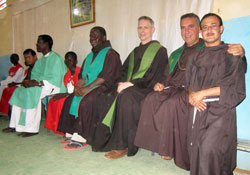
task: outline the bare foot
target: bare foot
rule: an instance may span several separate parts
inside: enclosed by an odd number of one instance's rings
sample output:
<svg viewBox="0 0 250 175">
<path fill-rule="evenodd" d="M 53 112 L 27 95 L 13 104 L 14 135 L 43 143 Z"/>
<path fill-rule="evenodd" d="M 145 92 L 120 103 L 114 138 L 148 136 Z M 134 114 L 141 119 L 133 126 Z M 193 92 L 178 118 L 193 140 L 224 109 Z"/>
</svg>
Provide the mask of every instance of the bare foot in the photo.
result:
<svg viewBox="0 0 250 175">
<path fill-rule="evenodd" d="M 167 160 L 171 160 L 173 158 L 169 156 L 161 156 L 162 159 Z"/>
</svg>

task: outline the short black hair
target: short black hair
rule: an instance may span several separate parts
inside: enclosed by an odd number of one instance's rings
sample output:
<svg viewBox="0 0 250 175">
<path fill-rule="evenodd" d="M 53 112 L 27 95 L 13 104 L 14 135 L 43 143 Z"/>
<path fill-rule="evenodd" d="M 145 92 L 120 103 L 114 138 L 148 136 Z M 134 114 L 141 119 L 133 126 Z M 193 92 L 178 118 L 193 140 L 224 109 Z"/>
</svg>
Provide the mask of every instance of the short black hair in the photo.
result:
<svg viewBox="0 0 250 175">
<path fill-rule="evenodd" d="M 77 60 L 77 56 L 75 52 L 71 51 L 70 51 L 65 54 L 65 58 L 70 57 L 74 59 L 76 62 Z"/>
<path fill-rule="evenodd" d="M 193 13 L 187 13 L 183 15 L 182 15 L 180 19 L 180 24 L 182 20 L 186 18 L 195 18 L 196 23 L 198 26 L 199 28 L 200 26 L 200 22 L 201 24 L 200 19 L 201 18 L 197 17 L 199 16 Z"/>
<path fill-rule="evenodd" d="M 44 42 L 48 43 L 50 50 L 52 49 L 53 44 L 53 40 L 51 36 L 44 34 L 43 35 L 39 35 L 39 39 L 40 37 Z"/>
<path fill-rule="evenodd" d="M 11 53 L 10 59 L 14 62 L 18 62 L 19 61 L 19 57 L 18 54 L 14 53 L 12 55 Z"/>
<path fill-rule="evenodd" d="M 154 28 L 154 23 L 153 19 L 147 16 L 142 16 L 138 18 L 138 22 L 142 20 L 148 20 L 150 23 L 152 28 L 153 26 Z"/>
<path fill-rule="evenodd" d="M 90 32 L 97 30 L 99 31 L 102 37 L 106 36 L 106 31 L 103 27 L 99 26 L 96 26 L 92 28 Z"/>
<path fill-rule="evenodd" d="M 28 54 L 30 53 L 33 57 L 34 55 L 35 57 L 36 53 L 33 49 L 28 48 L 30 49 L 26 49 L 23 53 L 23 55 Z"/>
<path fill-rule="evenodd" d="M 204 15 L 201 20 L 201 22 L 206 18 L 211 16 L 215 16 L 219 21 L 219 25 L 222 26 L 223 25 L 222 18 L 218 15 L 214 13 L 209 13 L 205 15 Z"/>
</svg>

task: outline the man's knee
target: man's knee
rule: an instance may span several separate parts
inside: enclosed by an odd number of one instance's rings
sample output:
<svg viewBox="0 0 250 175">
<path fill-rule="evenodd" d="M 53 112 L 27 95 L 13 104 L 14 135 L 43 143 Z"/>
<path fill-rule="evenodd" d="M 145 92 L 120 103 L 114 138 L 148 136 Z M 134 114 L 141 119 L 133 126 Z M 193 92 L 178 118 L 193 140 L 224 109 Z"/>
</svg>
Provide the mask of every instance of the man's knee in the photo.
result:
<svg viewBox="0 0 250 175">
<path fill-rule="evenodd" d="M 131 99 L 135 98 L 134 92 L 130 89 L 126 89 L 122 91 L 119 95 L 119 100 L 121 103 L 130 101 Z"/>
<path fill-rule="evenodd" d="M 150 102 L 151 104 L 151 102 L 156 100 L 159 99 L 159 92 L 156 92 L 154 91 L 150 93 L 143 99 L 143 102 Z"/>
<path fill-rule="evenodd" d="M 216 144 L 213 144 L 211 140 L 210 142 L 208 139 L 204 141 L 200 144 L 200 152 L 202 156 L 202 157 L 207 158 L 211 158 L 217 155 L 220 155 L 220 146 Z"/>
</svg>

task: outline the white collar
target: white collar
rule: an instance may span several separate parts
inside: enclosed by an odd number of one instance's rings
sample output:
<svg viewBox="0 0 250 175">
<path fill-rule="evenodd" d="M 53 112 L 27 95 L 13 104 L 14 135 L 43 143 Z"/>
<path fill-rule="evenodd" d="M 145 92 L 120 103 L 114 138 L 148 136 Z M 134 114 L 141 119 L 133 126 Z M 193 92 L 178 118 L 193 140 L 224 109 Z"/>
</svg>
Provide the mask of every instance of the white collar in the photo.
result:
<svg viewBox="0 0 250 175">
<path fill-rule="evenodd" d="M 49 51 L 45 56 L 44 54 L 44 57 L 48 57 L 50 53 Z"/>
</svg>

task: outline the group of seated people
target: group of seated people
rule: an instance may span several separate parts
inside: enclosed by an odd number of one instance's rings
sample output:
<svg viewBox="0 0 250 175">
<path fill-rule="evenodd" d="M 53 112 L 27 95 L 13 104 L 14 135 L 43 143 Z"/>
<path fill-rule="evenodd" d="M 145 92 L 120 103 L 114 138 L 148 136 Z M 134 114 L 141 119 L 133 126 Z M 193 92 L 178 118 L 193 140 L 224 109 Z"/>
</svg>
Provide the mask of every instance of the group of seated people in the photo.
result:
<svg viewBox="0 0 250 175">
<path fill-rule="evenodd" d="M 104 28 L 98 26 L 91 29 L 89 36 L 92 49 L 83 62 L 81 68 L 77 66 L 77 55 L 71 51 L 66 53 L 64 61 L 57 53 L 52 51 L 53 39 L 48 35 L 39 35 L 36 46 L 38 52 L 42 52 L 43 56 L 37 60 L 33 50 L 29 49 L 24 52 L 25 62 L 30 68 L 26 77 L 22 82 L 15 84 L 15 88 L 7 100 L 12 107 L 9 127 L 5 128 L 2 132 L 18 132 L 20 137 L 26 137 L 38 134 L 41 117 L 41 101 L 44 97 L 49 98 L 45 127 L 64 136 L 64 140 L 59 144 L 65 145 L 64 150 L 78 150 L 90 145 L 93 151 L 99 151 L 108 152 L 104 158 L 115 159 L 124 156 L 134 156 L 140 147 L 157 153 L 167 160 L 174 159 L 175 164 L 179 167 L 190 171 L 191 175 L 211 175 L 232 174 L 236 164 L 236 113 L 235 108 L 245 97 L 245 82 L 246 60 L 242 46 L 238 44 L 226 44 L 220 40 L 224 28 L 222 21 L 218 15 L 211 13 L 206 14 L 201 21 L 195 13 L 189 13 L 181 16 L 180 21 L 181 35 L 185 43 L 168 57 L 167 50 L 159 42 L 151 39 L 155 30 L 153 19 L 144 15 L 138 19 L 138 36 L 141 43 L 131 51 L 122 66 L 119 54 L 113 49 Z M 32 63 L 27 61 L 29 57 L 34 61 Z M 203 39 L 199 38 L 199 33 L 203 35 Z M 17 63 L 13 61 L 14 67 L 17 67 Z M 4 98 L 4 91 L 0 104 Z M 9 109 L 3 113 L 9 113 Z M 13 68 L 16 72 L 17 68 Z"/>
<path fill-rule="evenodd" d="M 9 70 L 8 75 L 6 79 L 1 81 L 0 88 L 0 95 L 1 99 L 0 104 L 0 114 L 7 115 L 9 115 L 10 111 L 10 106 L 8 103 L 9 99 L 10 99 L 12 94 L 16 88 L 20 86 L 23 82 L 21 81 L 30 80 L 31 74 L 32 69 L 37 59 L 36 52 L 31 49 L 26 49 L 23 53 L 25 61 L 25 64 L 28 68 L 24 71 L 23 67 L 19 62 L 19 56 L 15 53 L 10 56 L 10 61 L 13 65 Z"/>
</svg>

